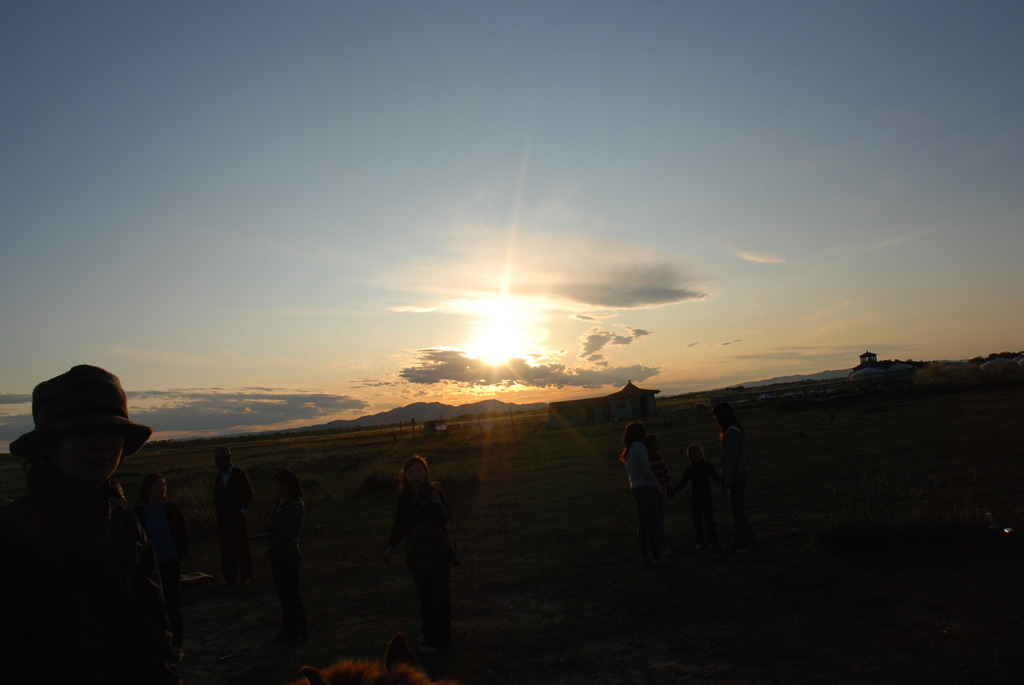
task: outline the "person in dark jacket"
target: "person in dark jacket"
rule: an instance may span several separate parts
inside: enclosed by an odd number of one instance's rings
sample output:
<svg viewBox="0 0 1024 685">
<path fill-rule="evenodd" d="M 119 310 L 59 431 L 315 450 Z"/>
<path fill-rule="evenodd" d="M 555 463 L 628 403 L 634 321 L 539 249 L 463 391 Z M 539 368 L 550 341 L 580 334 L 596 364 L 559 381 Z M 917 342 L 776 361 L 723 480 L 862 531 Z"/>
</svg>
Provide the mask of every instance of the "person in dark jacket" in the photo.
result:
<svg viewBox="0 0 1024 685">
<path fill-rule="evenodd" d="M 756 548 L 756 535 L 746 513 L 746 490 L 749 478 L 746 464 L 745 447 L 747 434 L 737 419 L 730 404 L 720 403 L 713 406 L 712 414 L 718 425 L 721 444 L 722 460 L 721 474 L 724 486 L 729 490 L 729 505 L 734 527 L 734 540 L 722 550 L 731 553 L 746 553 Z"/>
<path fill-rule="evenodd" d="M 164 596 L 173 636 L 172 644 L 180 660 L 183 655 L 183 619 L 181 610 L 179 589 L 182 563 L 187 553 L 189 540 L 184 516 L 175 502 L 167 498 L 167 485 L 165 477 L 159 473 L 151 473 L 144 478 L 134 511 L 145 530 L 157 558 Z"/>
<path fill-rule="evenodd" d="M 0 673 L 4 682 L 33 682 L 42 679 L 49 683 L 97 685 L 178 684 L 179 680 L 156 558 L 142 527 L 111 479 L 125 458 L 137 452 L 148 439 L 153 429 L 129 420 L 125 393 L 117 376 L 96 366 L 80 365 L 35 387 L 32 396 L 34 430 L 11 442 L 10 453 L 27 461 L 27 494 L 0 509 Z"/>
<path fill-rule="evenodd" d="M 390 560 L 397 546 L 404 538 L 406 563 L 415 583 L 419 600 L 423 637 L 418 651 L 425 654 L 432 654 L 451 647 L 449 534 L 447 526 L 450 516 L 446 500 L 439 484 L 430 481 L 427 461 L 419 455 L 413 455 L 405 463 L 400 476 L 399 493 L 390 537 L 385 550 L 385 559 Z"/>
<path fill-rule="evenodd" d="M 304 604 L 299 593 L 300 535 L 305 515 L 302 486 L 296 474 L 288 469 L 281 469 L 274 477 L 278 500 L 269 520 L 266 530 L 269 535 L 267 554 L 270 559 L 272 575 L 282 608 L 282 630 L 274 640 L 275 643 L 292 642 L 301 642 L 309 639 Z"/>
<path fill-rule="evenodd" d="M 254 495 L 253 488 L 246 472 L 233 464 L 231 450 L 224 445 L 215 448 L 215 464 L 218 471 L 214 479 L 214 502 L 217 521 L 223 576 L 222 586 L 232 586 L 238 584 L 248 584 L 252 578 L 252 568 L 247 511 L 251 505 Z"/>
</svg>

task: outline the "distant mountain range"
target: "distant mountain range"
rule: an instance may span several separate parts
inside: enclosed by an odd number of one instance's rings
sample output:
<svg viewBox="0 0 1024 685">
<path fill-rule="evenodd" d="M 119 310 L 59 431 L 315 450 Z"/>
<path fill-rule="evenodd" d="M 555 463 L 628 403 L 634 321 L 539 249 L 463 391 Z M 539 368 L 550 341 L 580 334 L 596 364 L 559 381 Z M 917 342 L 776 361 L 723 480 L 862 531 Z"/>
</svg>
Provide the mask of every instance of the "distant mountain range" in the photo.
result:
<svg viewBox="0 0 1024 685">
<path fill-rule="evenodd" d="M 378 413 L 347 420 L 337 420 L 322 424 L 293 429 L 287 432 L 298 432 L 384 425 L 403 423 L 407 424 L 413 420 L 418 423 L 437 420 L 451 421 L 459 417 L 498 413 L 506 414 L 510 411 L 528 411 L 545 409 L 549 403 L 543 402 L 527 404 L 506 403 L 499 400 L 490 399 L 473 403 L 454 406 L 435 402 L 428 403 L 420 402 Z M 818 372 L 814 374 L 778 377 L 770 379 L 743 383 L 743 387 L 755 387 L 815 380 L 829 380 L 848 377 L 850 369 Z"/>
<path fill-rule="evenodd" d="M 806 381 L 822 381 L 846 378 L 850 375 L 852 369 L 843 369 L 841 370 L 832 370 L 819 372 L 814 374 L 785 376 L 764 380 L 747 382 L 742 384 L 745 387 L 757 387 L 761 386 L 791 383 Z"/>
<path fill-rule="evenodd" d="M 418 423 L 436 420 L 453 420 L 462 416 L 498 413 L 506 414 L 510 411 L 527 411 L 547 408 L 547 402 L 527 404 L 506 403 L 499 400 L 490 399 L 473 403 L 454 406 L 441 403 L 416 403 L 375 414 L 348 420 L 336 420 L 323 424 L 295 429 L 289 432 L 296 432 L 382 425 L 408 423 L 413 419 Z"/>
</svg>

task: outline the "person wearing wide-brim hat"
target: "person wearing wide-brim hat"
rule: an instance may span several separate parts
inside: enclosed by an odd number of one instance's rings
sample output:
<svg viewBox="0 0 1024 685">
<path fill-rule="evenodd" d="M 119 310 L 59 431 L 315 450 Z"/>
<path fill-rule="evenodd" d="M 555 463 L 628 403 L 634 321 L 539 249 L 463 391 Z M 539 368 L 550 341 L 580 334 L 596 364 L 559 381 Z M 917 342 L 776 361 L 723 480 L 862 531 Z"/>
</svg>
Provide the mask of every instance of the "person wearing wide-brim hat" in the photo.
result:
<svg viewBox="0 0 1024 685">
<path fill-rule="evenodd" d="M 153 430 L 128 418 L 126 395 L 117 376 L 99 367 L 81 365 L 36 386 L 32 395 L 33 429 L 10 444 L 10 453 L 27 461 L 27 493 L 0 511 L 0 664 L 5 679 L 18 682 L 43 675 L 48 682 L 102 683 L 110 685 L 179 683 L 155 554 L 139 523 L 112 479 L 124 458 L 140 450 Z"/>
</svg>

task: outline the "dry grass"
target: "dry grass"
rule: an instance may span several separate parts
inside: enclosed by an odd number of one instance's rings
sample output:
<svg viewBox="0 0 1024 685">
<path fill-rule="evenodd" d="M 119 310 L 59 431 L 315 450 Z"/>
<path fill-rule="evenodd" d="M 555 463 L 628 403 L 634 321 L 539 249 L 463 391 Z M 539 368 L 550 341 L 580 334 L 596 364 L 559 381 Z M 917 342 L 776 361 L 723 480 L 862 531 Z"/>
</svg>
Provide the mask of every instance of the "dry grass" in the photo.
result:
<svg viewBox="0 0 1024 685">
<path fill-rule="evenodd" d="M 1024 440 L 1019 430 L 1020 384 L 886 394 L 882 391 L 828 400 L 738 406 L 737 412 L 750 433 L 749 513 L 762 542 L 757 553 L 733 557 L 694 553 L 685 496 L 668 505 L 669 543 L 681 561 L 674 566 L 650 571 L 637 564 L 632 503 L 618 457 L 621 423 L 546 432 L 542 416 L 516 420 L 516 430 L 481 436 L 470 429 L 446 439 L 395 441 L 393 431 L 235 441 L 236 461 L 248 469 L 258 490 L 252 516 L 257 530 L 272 503 L 271 474 L 283 464 L 299 471 L 307 487 L 308 527 L 303 539 L 302 581 L 313 638 L 303 647 L 271 647 L 280 613 L 260 544 L 253 543 L 258 577 L 252 586 L 221 594 L 212 584 L 184 588 L 187 655 L 182 667 L 184 683 L 282 683 L 294 680 L 304 662 L 323 667 L 344 656 L 377 660 L 393 632 L 419 633 L 414 591 L 403 566 L 380 559 L 394 504 L 393 478 L 403 459 L 414 451 L 426 455 L 452 501 L 463 564 L 452 573 L 455 650 L 425 661 L 429 674 L 468 683 L 903 683 L 1018 682 L 1024 673 L 1022 608 Z M 150 447 L 130 461 L 122 478 L 131 497 L 145 472 L 158 469 L 168 475 L 171 495 L 183 505 L 196 541 L 185 569 L 219 573 L 210 502 L 212 443 Z M 673 476 L 682 475 L 685 445 L 700 441 L 716 461 L 715 431 L 706 408 L 670 398 L 647 424 L 662 437 Z M 715 493 L 720 535 L 727 541 L 731 533 L 724 493 Z M 7 464 L 0 473 L 0 484 L 12 497 L 18 472 Z M 984 513 L 1021 533 L 1005 534 L 988 529 Z"/>
</svg>

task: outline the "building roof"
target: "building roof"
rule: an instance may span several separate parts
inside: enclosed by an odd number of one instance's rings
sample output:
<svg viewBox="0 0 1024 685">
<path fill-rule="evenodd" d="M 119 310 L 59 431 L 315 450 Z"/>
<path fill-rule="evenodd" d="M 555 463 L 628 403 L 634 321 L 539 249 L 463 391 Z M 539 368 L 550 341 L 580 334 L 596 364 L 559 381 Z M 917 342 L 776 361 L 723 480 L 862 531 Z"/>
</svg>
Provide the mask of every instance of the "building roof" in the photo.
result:
<svg viewBox="0 0 1024 685">
<path fill-rule="evenodd" d="M 582 398 L 574 400 L 566 400 L 549 403 L 549 406 L 576 404 L 600 404 L 606 401 L 619 398 L 643 396 L 658 394 L 660 390 L 643 389 L 633 384 L 630 380 L 624 387 L 613 393 L 605 396 Z"/>
<path fill-rule="evenodd" d="M 610 398 L 643 395 L 660 393 L 660 390 L 642 389 L 635 385 L 629 380 L 624 387 L 606 397 Z"/>
<path fill-rule="evenodd" d="M 868 377 L 869 376 L 883 375 L 886 373 L 882 368 L 868 366 L 856 371 L 851 374 L 851 377 L 858 378 Z"/>
</svg>

